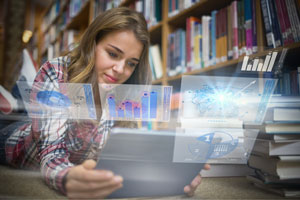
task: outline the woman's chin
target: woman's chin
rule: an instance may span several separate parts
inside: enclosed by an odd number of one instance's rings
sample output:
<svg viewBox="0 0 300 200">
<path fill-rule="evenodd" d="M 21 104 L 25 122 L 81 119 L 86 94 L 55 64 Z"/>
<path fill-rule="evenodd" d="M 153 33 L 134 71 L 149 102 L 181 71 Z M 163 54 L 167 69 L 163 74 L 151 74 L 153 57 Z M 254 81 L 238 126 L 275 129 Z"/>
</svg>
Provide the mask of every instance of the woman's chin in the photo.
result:
<svg viewBox="0 0 300 200">
<path fill-rule="evenodd" d="M 99 87 L 105 91 L 109 91 L 120 85 L 121 84 L 113 84 L 103 83 L 99 83 Z"/>
</svg>

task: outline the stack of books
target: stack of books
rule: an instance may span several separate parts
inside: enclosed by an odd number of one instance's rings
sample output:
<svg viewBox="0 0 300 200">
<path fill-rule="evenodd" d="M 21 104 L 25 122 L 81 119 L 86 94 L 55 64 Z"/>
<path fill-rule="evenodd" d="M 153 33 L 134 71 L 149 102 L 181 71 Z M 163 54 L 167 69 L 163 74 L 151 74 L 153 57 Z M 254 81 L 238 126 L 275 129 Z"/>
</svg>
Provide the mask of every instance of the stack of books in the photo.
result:
<svg viewBox="0 0 300 200">
<path fill-rule="evenodd" d="M 255 175 L 248 175 L 247 179 L 251 181 L 257 187 L 288 197 L 300 197 L 300 96 L 273 96 L 267 110 L 267 111 L 263 125 L 259 127 L 259 132 L 250 156 L 248 161 L 248 165 L 255 170 Z"/>
</svg>

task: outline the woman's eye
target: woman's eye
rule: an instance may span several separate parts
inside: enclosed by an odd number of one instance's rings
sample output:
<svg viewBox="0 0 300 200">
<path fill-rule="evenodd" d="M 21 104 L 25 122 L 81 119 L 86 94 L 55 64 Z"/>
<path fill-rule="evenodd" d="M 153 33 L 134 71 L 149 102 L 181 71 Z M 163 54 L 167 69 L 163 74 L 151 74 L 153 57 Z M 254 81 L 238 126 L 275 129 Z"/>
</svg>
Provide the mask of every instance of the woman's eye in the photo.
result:
<svg viewBox="0 0 300 200">
<path fill-rule="evenodd" d="M 110 52 L 109 53 L 110 57 L 117 58 L 118 56 L 116 53 Z"/>
<path fill-rule="evenodd" d="M 137 64 L 129 61 L 128 64 L 129 66 L 133 68 L 137 66 Z"/>
</svg>

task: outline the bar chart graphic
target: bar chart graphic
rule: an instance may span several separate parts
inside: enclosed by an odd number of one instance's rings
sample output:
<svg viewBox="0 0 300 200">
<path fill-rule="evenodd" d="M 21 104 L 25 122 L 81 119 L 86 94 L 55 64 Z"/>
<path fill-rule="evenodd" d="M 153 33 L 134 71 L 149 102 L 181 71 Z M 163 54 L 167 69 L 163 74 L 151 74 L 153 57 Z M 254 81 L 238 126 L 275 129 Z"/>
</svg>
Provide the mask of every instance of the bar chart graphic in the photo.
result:
<svg viewBox="0 0 300 200">
<path fill-rule="evenodd" d="M 276 71 L 278 67 L 280 68 L 283 63 L 286 56 L 287 50 L 288 49 L 283 49 L 281 52 L 277 51 L 271 51 L 265 56 L 256 57 L 252 58 L 250 58 L 252 57 L 247 55 L 243 57 L 243 61 L 241 62 L 240 67 L 239 67 L 242 72 L 269 72 Z"/>
<path fill-rule="evenodd" d="M 172 86 L 165 86 L 143 85 L 119 85 L 116 87 L 109 87 L 113 89 L 109 90 L 110 91 L 104 90 L 100 83 L 100 93 L 102 109 L 106 112 L 105 116 L 110 120 L 133 121 L 169 121 L 170 117 L 170 103 L 172 90 Z"/>
</svg>

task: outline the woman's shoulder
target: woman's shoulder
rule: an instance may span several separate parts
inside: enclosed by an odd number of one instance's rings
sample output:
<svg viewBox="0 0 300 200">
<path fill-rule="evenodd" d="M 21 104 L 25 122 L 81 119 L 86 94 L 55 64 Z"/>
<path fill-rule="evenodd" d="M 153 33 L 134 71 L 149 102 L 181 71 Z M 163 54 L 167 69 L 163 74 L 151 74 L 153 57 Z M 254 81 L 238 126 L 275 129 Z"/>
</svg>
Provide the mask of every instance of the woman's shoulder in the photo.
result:
<svg viewBox="0 0 300 200">
<path fill-rule="evenodd" d="M 63 80 L 64 78 L 64 74 L 68 65 L 69 65 L 70 61 L 69 57 L 65 56 L 61 56 L 63 57 L 57 57 L 47 61 L 42 65 L 39 71 L 38 75 L 42 76 L 39 78 L 43 79 L 46 77 L 51 79 L 52 80 L 58 79 L 59 80 Z"/>
<path fill-rule="evenodd" d="M 70 61 L 69 57 L 67 56 L 60 56 L 62 57 L 57 57 L 47 61 L 48 62 L 44 63 L 42 67 L 49 68 L 55 68 L 57 70 L 63 70 L 63 68 L 67 67 L 69 65 Z"/>
</svg>

